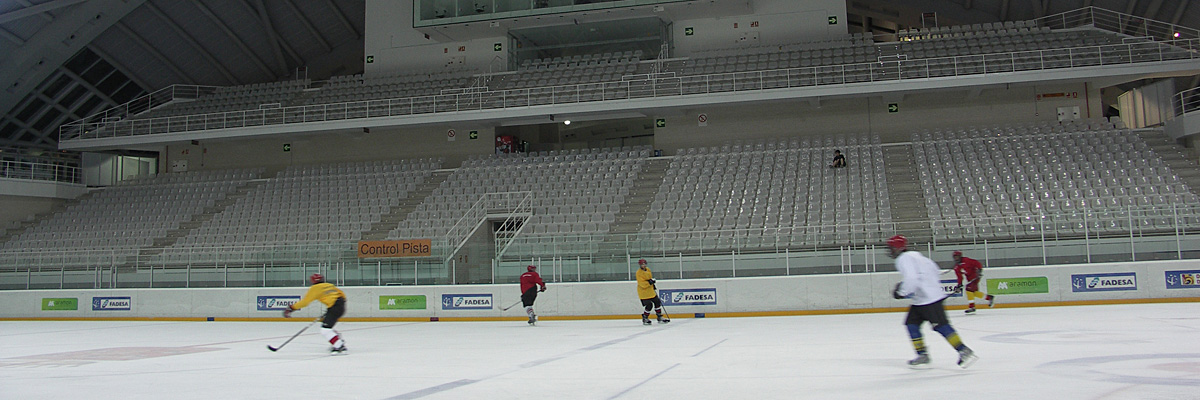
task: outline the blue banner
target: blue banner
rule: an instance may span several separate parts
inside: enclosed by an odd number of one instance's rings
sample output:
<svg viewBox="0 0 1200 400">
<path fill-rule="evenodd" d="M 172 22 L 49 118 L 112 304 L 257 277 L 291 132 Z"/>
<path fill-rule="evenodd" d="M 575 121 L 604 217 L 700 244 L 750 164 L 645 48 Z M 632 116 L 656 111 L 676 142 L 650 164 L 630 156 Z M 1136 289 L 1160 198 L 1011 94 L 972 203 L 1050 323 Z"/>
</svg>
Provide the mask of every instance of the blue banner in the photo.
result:
<svg viewBox="0 0 1200 400">
<path fill-rule="evenodd" d="M 958 283 L 957 279 L 953 279 L 949 280 L 941 280 L 940 282 L 944 292 L 948 297 L 962 297 L 964 296 L 962 292 L 955 293 L 955 288 Z"/>
<path fill-rule="evenodd" d="M 127 311 L 131 310 L 131 297 L 92 297 L 92 311 L 107 311 L 111 310 L 122 311 L 120 310 Z"/>
<path fill-rule="evenodd" d="M 701 288 L 699 289 L 664 289 L 659 291 L 660 298 L 664 305 L 674 306 L 691 305 L 717 305 L 717 293 L 715 288 Z"/>
<path fill-rule="evenodd" d="M 1092 292 L 1137 290 L 1137 283 L 1136 274 L 1131 272 L 1123 273 L 1083 274 L 1073 274 L 1071 279 L 1072 289 L 1073 292 Z"/>
<path fill-rule="evenodd" d="M 1200 288 L 1200 270 L 1186 270 L 1184 271 L 1165 271 L 1165 283 L 1167 289 L 1179 289 Z"/>
<path fill-rule="evenodd" d="M 302 298 L 299 296 L 257 296 L 257 310 L 262 311 L 280 311 L 286 309 L 291 305 L 299 301 Z"/>
<path fill-rule="evenodd" d="M 442 294 L 442 310 L 488 310 L 493 309 L 492 294 Z"/>
</svg>

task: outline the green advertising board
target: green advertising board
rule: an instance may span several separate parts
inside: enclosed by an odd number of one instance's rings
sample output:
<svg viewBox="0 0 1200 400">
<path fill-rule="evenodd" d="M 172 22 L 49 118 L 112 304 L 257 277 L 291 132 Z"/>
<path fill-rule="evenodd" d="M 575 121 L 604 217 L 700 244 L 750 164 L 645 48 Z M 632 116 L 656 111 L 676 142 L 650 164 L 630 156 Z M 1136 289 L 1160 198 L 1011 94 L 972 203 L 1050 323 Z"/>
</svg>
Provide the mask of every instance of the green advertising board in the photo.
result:
<svg viewBox="0 0 1200 400">
<path fill-rule="evenodd" d="M 987 279 L 987 293 L 999 295 L 1022 294 L 1049 293 L 1048 277 L 1025 277 L 1023 278 L 1013 278 Z"/>
<path fill-rule="evenodd" d="M 402 295 L 398 296 L 379 296 L 379 304 L 380 310 L 422 310 L 426 309 L 426 296 L 422 295 Z"/>
<path fill-rule="evenodd" d="M 78 298 L 42 298 L 41 310 L 46 311 L 77 310 L 78 308 Z"/>
</svg>

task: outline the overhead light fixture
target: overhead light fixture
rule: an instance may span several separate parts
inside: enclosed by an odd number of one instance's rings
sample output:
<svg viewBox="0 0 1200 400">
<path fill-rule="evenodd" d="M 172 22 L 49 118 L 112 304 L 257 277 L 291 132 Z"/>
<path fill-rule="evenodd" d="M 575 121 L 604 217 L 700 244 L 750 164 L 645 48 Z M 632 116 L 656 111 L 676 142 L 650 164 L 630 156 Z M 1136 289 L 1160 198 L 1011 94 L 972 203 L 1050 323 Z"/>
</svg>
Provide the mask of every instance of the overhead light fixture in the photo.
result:
<svg viewBox="0 0 1200 400">
<path fill-rule="evenodd" d="M 1173 35 L 1174 38 L 1178 38 L 1182 35 L 1178 32 L 1175 32 Z"/>
<path fill-rule="evenodd" d="M 571 121 L 569 120 L 565 120 L 564 123 L 564 125 L 570 125 L 571 123 Z"/>
</svg>

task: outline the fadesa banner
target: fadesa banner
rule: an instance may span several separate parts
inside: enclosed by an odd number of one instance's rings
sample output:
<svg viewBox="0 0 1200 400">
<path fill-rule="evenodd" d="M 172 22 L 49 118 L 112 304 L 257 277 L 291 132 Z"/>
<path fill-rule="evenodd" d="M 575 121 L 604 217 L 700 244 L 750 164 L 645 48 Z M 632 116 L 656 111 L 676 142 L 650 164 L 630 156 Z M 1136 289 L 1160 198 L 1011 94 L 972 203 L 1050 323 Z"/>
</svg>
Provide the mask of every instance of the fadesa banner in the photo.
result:
<svg viewBox="0 0 1200 400">
<path fill-rule="evenodd" d="M 1082 274 L 1073 274 L 1071 281 L 1073 292 L 1091 292 L 1114 291 L 1122 291 L 1137 290 L 1137 283 L 1136 274 L 1131 272 L 1125 273 Z"/>
<path fill-rule="evenodd" d="M 131 297 L 92 297 L 92 311 L 130 311 L 132 303 Z"/>
<path fill-rule="evenodd" d="M 257 311 L 278 311 L 286 309 L 291 305 L 299 301 L 302 298 L 299 296 L 257 296 Z"/>
<path fill-rule="evenodd" d="M 963 292 L 955 292 L 955 288 L 959 282 L 955 279 L 956 280 L 941 280 L 940 282 L 943 289 L 944 294 L 948 297 L 963 297 Z"/>
<path fill-rule="evenodd" d="M 442 310 L 488 310 L 493 309 L 492 294 L 442 294 Z"/>
<path fill-rule="evenodd" d="M 660 297 L 664 305 L 674 306 L 689 305 L 717 305 L 717 293 L 715 288 L 701 288 L 699 289 L 663 289 L 659 291 Z"/>
</svg>

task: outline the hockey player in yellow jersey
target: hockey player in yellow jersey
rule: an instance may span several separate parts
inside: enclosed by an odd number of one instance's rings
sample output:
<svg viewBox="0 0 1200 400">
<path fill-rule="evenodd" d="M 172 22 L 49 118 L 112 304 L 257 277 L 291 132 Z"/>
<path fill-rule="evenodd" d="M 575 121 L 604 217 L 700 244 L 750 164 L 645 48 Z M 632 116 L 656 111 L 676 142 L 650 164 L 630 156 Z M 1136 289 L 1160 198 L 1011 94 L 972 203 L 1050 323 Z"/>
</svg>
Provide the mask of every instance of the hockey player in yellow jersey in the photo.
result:
<svg viewBox="0 0 1200 400">
<path fill-rule="evenodd" d="M 283 312 L 284 318 L 290 318 L 293 312 L 303 308 L 314 301 L 319 301 L 328 307 L 324 315 L 321 333 L 331 346 L 330 351 L 335 354 L 346 352 L 345 343 L 338 332 L 333 329 L 338 320 L 345 312 L 346 295 L 342 291 L 332 284 L 326 282 L 322 274 L 316 273 L 309 277 L 312 285 L 300 301 L 289 306 Z"/>
<path fill-rule="evenodd" d="M 663 315 L 661 300 L 658 296 L 655 285 L 656 281 L 653 278 L 652 273 L 648 268 L 647 261 L 643 259 L 638 260 L 639 269 L 636 273 L 637 287 L 638 295 L 644 308 L 643 316 L 643 325 L 650 325 L 649 313 L 653 307 L 659 323 L 667 323 L 671 321 Z"/>
</svg>

